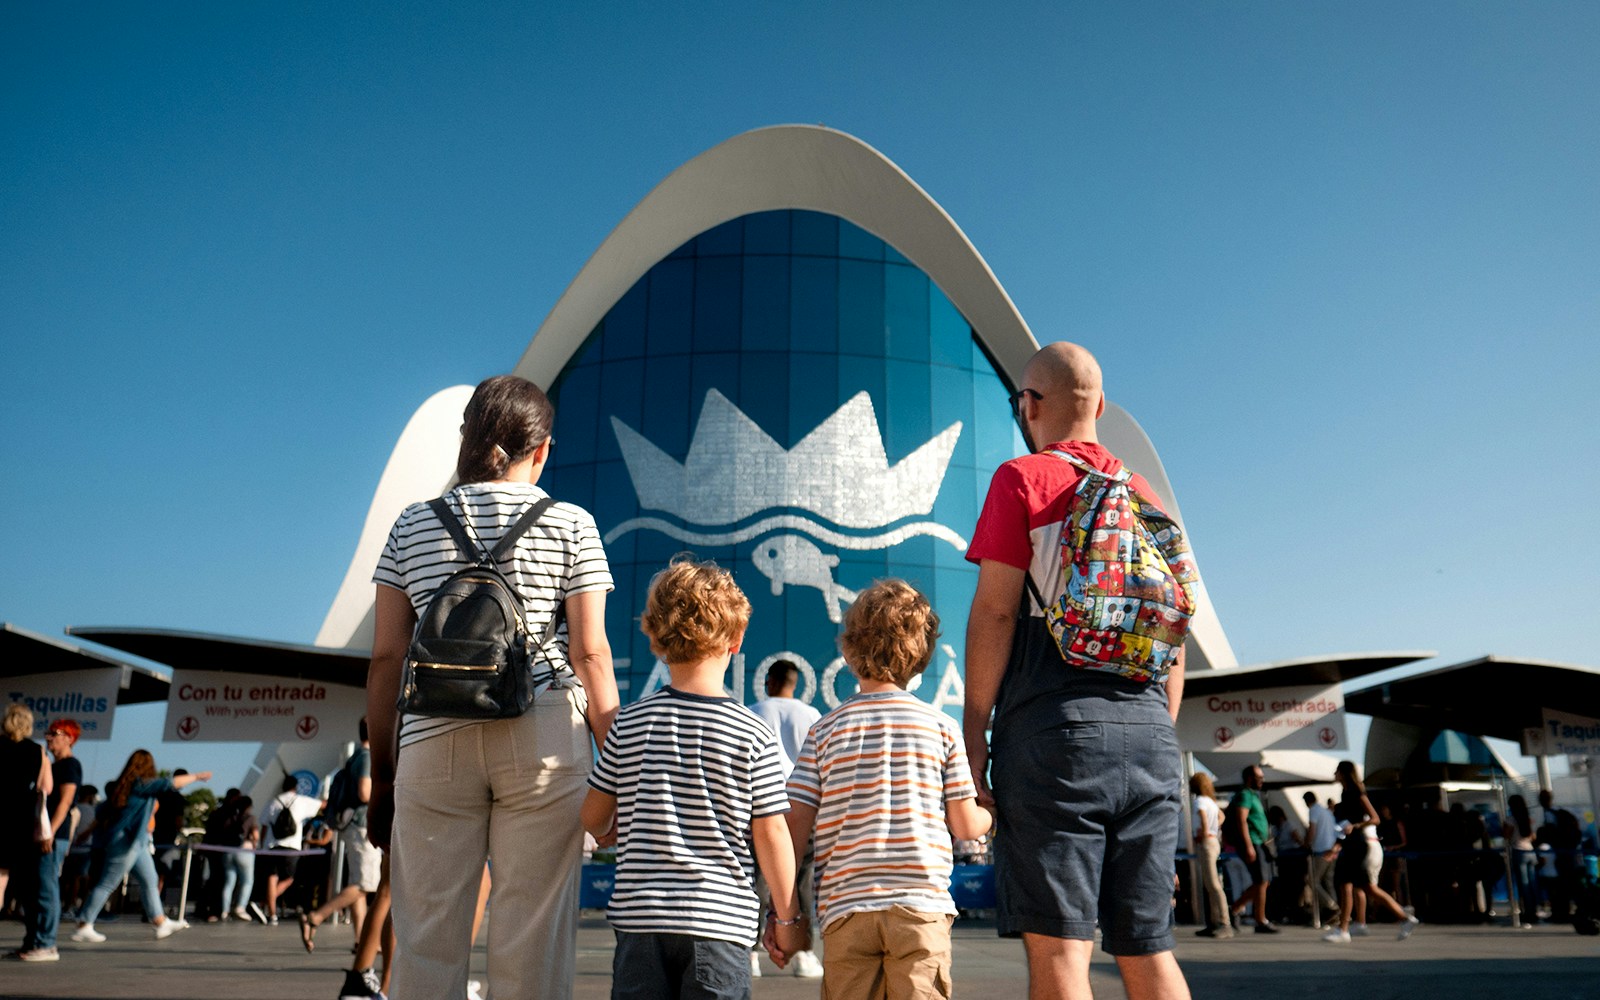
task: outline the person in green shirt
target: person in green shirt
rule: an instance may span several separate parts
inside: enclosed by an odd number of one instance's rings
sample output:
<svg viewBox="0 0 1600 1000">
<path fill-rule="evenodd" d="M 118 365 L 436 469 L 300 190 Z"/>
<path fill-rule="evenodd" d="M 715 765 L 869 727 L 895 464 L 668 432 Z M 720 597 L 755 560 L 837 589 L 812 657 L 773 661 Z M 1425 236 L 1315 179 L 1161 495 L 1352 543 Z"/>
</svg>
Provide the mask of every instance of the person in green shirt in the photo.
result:
<svg viewBox="0 0 1600 1000">
<path fill-rule="evenodd" d="M 1250 765 L 1242 771 L 1244 785 L 1231 801 L 1224 827 L 1229 842 L 1250 871 L 1252 882 L 1230 908 L 1236 917 L 1248 906 L 1254 905 L 1255 933 L 1278 934 L 1279 928 L 1268 921 L 1266 907 L 1267 891 L 1275 870 L 1275 862 L 1262 790 L 1264 786 L 1264 773 L 1258 765 Z"/>
</svg>

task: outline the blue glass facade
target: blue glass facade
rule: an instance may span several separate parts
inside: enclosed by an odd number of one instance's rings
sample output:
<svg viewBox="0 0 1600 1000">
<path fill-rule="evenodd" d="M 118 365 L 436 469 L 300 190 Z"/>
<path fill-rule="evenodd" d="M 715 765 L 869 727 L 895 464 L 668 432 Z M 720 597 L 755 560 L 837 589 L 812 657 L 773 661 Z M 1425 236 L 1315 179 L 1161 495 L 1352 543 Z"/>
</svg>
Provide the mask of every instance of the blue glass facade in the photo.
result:
<svg viewBox="0 0 1600 1000">
<path fill-rule="evenodd" d="M 928 594 L 943 621 L 944 644 L 917 691 L 921 697 L 959 715 L 961 644 L 977 571 L 962 558 L 993 469 L 1021 451 L 1003 386 L 965 319 L 926 275 L 881 240 L 842 219 L 814 212 L 780 211 L 744 216 L 699 235 L 656 264 L 613 307 L 550 388 L 557 411 L 555 445 L 544 485 L 595 513 L 618 585 L 608 604 L 608 626 L 625 704 L 659 687 L 665 679 L 637 625 L 649 579 L 677 552 L 691 551 L 731 569 L 754 605 L 750 632 L 727 682 L 748 703 L 759 695 L 766 662 L 781 652 L 803 663 L 800 695 L 824 710 L 856 689 L 836 650 L 838 612 L 853 593 L 881 576 L 903 576 Z"/>
</svg>

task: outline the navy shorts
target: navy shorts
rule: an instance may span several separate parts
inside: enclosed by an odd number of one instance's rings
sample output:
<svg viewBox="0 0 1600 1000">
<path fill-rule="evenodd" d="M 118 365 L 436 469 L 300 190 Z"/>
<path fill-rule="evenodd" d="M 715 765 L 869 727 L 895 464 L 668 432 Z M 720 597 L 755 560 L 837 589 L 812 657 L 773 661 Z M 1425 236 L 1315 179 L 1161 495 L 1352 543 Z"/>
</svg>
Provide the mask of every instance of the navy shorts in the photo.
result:
<svg viewBox="0 0 1600 1000">
<path fill-rule="evenodd" d="M 1029 933 L 1067 939 L 1092 940 L 1098 923 L 1106 953 L 1129 956 L 1155 954 L 1173 949 L 1173 877 L 1182 806 L 1180 752 L 1172 726 L 1150 723 L 1070 722 L 994 748 L 991 778 L 1000 818 L 995 842 L 999 932 L 1006 937 Z"/>
<path fill-rule="evenodd" d="M 644 933 L 616 931 L 616 948 L 613 958 L 612 1000 L 749 1000 L 752 988 L 749 946 L 684 934 Z"/>
</svg>

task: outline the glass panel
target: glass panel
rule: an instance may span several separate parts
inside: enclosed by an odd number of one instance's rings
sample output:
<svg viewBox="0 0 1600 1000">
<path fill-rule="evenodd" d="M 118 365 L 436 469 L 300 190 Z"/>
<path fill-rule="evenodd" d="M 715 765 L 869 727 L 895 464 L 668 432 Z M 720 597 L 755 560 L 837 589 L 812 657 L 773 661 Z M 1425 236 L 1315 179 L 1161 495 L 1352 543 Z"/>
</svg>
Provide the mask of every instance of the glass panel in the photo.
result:
<svg viewBox="0 0 1600 1000">
<path fill-rule="evenodd" d="M 970 374 L 935 365 L 927 368 L 930 379 L 931 430 L 936 433 L 958 421 L 963 425 L 952 456 L 952 464 L 972 468 L 976 465 L 975 439 L 977 431 L 973 421 L 973 400 Z"/>
<path fill-rule="evenodd" d="M 889 417 L 885 431 L 885 447 L 891 462 L 897 461 L 928 442 L 934 434 L 931 418 L 931 389 L 926 366 L 907 362 L 891 360 L 886 362 L 887 402 Z"/>
<path fill-rule="evenodd" d="M 907 267 L 886 265 L 884 269 L 884 312 L 888 353 L 891 357 L 927 363 L 930 355 L 928 280 L 920 271 Z"/>
<path fill-rule="evenodd" d="M 808 351 L 832 354 L 838 350 L 838 261 L 830 258 L 797 257 L 791 258 L 790 347 L 794 351 Z"/>
<path fill-rule="evenodd" d="M 700 258 L 695 265 L 693 294 L 694 312 L 693 348 L 697 352 L 736 351 L 740 345 L 742 263 L 737 257 Z"/>
<path fill-rule="evenodd" d="M 973 368 L 974 340 L 972 332 L 964 317 L 958 312 L 938 287 L 931 282 L 927 282 L 929 310 L 929 359 L 936 364 L 947 365 L 969 371 Z"/>
<path fill-rule="evenodd" d="M 692 419 L 697 423 L 708 392 L 714 388 L 730 400 L 738 403 L 740 386 L 739 371 L 739 356 L 736 352 L 710 354 L 696 354 L 692 359 L 692 379 L 688 386 Z"/>
<path fill-rule="evenodd" d="M 839 257 L 877 262 L 883 259 L 885 245 L 881 240 L 857 226 L 845 220 L 839 220 Z"/>
<path fill-rule="evenodd" d="M 885 352 L 883 264 L 851 260 L 840 260 L 839 265 L 838 305 L 839 321 L 839 348 L 842 353 L 882 357 Z"/>
<path fill-rule="evenodd" d="M 767 352 L 746 352 L 739 359 L 739 390 L 735 400 L 740 409 L 764 431 L 781 444 L 789 440 L 789 357 L 787 353 Z"/>
<path fill-rule="evenodd" d="M 838 219 L 834 216 L 808 211 L 794 211 L 791 217 L 791 227 L 792 253 L 798 255 L 818 256 L 836 258 L 838 251 Z"/>
<path fill-rule="evenodd" d="M 690 260 L 666 260 L 655 266 L 649 274 L 649 316 L 646 340 L 648 354 L 655 355 L 688 352 L 691 348 L 691 325 L 693 298 L 694 262 Z"/>
<path fill-rule="evenodd" d="M 610 418 L 615 417 L 636 431 L 642 428 L 644 374 L 645 366 L 643 361 L 606 362 L 602 367 L 599 401 L 599 418 L 594 459 L 602 461 L 621 460 L 621 454 L 616 441 Z"/>
<path fill-rule="evenodd" d="M 647 417 L 643 425 L 635 427 L 660 449 L 673 458 L 680 459 L 686 454 L 691 431 L 689 422 L 691 407 L 686 389 L 690 383 L 690 359 L 686 354 L 652 358 L 645 374 L 643 410 Z"/>
<path fill-rule="evenodd" d="M 556 409 L 553 434 L 560 451 L 574 455 L 578 460 L 592 461 L 596 450 L 596 434 L 598 421 L 600 372 L 599 366 L 573 368 L 562 381 L 559 390 L 551 400 Z"/>
<path fill-rule="evenodd" d="M 785 351 L 789 344 L 790 308 L 790 262 L 788 256 L 778 257 L 746 257 L 743 261 L 742 312 L 741 345 L 745 351 Z"/>
<path fill-rule="evenodd" d="M 786 210 L 752 214 L 744 217 L 744 251 L 745 255 L 768 254 L 787 255 L 790 251 L 790 225 L 791 213 Z"/>
<path fill-rule="evenodd" d="M 743 232 L 742 219 L 734 219 L 699 235 L 696 239 L 695 253 L 699 257 L 736 255 L 742 252 Z"/>
<path fill-rule="evenodd" d="M 838 359 L 836 355 L 812 354 L 796 354 L 790 356 L 789 373 L 789 401 L 788 440 L 779 440 L 787 448 L 791 448 L 830 416 L 838 408 Z"/>
<path fill-rule="evenodd" d="M 644 353 L 645 329 L 649 278 L 645 277 L 636 282 L 612 308 L 603 322 L 602 357 L 607 360 L 641 357 Z"/>
</svg>

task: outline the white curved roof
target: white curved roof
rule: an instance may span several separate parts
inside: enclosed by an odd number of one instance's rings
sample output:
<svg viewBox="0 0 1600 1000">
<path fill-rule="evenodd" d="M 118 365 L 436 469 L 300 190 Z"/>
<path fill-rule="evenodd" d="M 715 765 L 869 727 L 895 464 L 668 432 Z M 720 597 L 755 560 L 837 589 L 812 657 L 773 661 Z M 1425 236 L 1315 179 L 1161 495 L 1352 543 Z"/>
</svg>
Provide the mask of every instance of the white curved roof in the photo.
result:
<svg viewBox="0 0 1600 1000">
<path fill-rule="evenodd" d="M 557 301 L 514 368 L 515 373 L 547 389 L 609 311 L 648 270 L 688 240 L 727 221 L 753 213 L 782 210 L 811 210 L 843 218 L 887 242 L 928 276 L 974 328 L 1005 380 L 1014 385 L 1040 344 L 981 255 L 945 211 L 905 173 L 875 149 L 853 136 L 824 127 L 787 125 L 759 129 L 733 137 L 680 166 L 647 195 L 606 238 Z M 402 437 L 376 498 L 354 562 L 317 643 L 357 645 L 370 640 L 371 571 L 378 550 L 367 552 L 380 506 L 398 513 L 388 481 L 408 444 Z M 1171 513 L 1182 522 L 1176 498 L 1155 449 L 1134 418 L 1110 402 L 1099 429 L 1102 442 L 1149 481 Z M 1199 610 L 1192 625 L 1191 670 L 1236 666 L 1237 662 L 1202 584 Z M 435 413 L 453 436 L 459 421 L 459 405 L 453 414 Z M 406 430 L 409 436 L 424 418 L 420 409 Z M 447 469 L 433 493 L 449 485 Z"/>
</svg>

